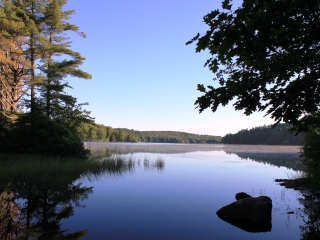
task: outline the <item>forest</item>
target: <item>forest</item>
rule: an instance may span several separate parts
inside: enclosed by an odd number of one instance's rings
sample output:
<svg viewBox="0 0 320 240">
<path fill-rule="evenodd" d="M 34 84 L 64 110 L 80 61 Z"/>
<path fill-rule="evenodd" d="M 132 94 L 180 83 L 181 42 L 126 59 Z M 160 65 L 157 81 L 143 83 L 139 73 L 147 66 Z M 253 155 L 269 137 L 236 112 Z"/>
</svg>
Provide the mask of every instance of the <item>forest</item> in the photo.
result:
<svg viewBox="0 0 320 240">
<path fill-rule="evenodd" d="M 262 126 L 250 129 L 245 129 L 233 134 L 228 134 L 223 137 L 219 136 L 203 135 L 172 131 L 139 131 L 122 128 L 114 128 L 100 124 L 84 123 L 79 127 L 78 131 L 82 140 L 85 141 L 112 142 L 147 142 L 170 143 L 207 144 L 223 143 L 228 144 L 251 144 L 274 145 L 303 145 L 304 133 L 297 134 L 297 136 L 293 133 L 289 131 L 291 125 L 287 124 L 279 124 L 274 127 L 272 125 L 266 126 Z"/>
<path fill-rule="evenodd" d="M 147 142 L 170 143 L 199 143 L 205 144 L 220 143 L 222 138 L 221 136 L 202 135 L 173 131 L 143 131 L 131 130 L 124 128 L 113 128 L 109 126 L 105 126 L 101 124 L 82 123 L 78 130 L 80 136 L 83 141 L 89 141 L 112 142 Z"/>
<path fill-rule="evenodd" d="M 240 131 L 235 134 L 228 134 L 222 138 L 221 142 L 228 144 L 249 144 L 272 145 L 303 145 L 304 133 L 300 133 L 297 135 L 290 131 L 291 126 L 288 124 L 279 124 L 274 127 L 272 125 L 256 127 L 251 129 L 244 129 Z"/>
</svg>

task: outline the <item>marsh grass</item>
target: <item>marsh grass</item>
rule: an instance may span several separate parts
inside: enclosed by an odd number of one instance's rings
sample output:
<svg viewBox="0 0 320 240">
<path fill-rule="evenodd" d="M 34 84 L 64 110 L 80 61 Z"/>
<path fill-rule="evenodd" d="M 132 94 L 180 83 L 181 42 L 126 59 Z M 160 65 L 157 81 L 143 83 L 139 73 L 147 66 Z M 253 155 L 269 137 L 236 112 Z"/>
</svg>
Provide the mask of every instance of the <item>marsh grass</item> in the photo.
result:
<svg viewBox="0 0 320 240">
<path fill-rule="evenodd" d="M 308 176 L 306 172 L 304 171 L 295 171 L 297 172 L 286 173 L 288 179 L 298 179 L 307 178 Z"/>
<path fill-rule="evenodd" d="M 37 155 L 1 154 L 0 155 L 0 179 L 6 181 L 14 181 L 23 179 L 27 181 L 32 180 L 39 180 L 44 182 L 48 182 L 53 180 L 62 182 L 73 179 L 77 178 L 84 172 L 88 169 L 88 162 L 81 160 L 81 161 L 74 159 L 65 159 L 56 157 L 48 157 Z"/>
<path fill-rule="evenodd" d="M 55 179 L 59 179 L 63 180 L 64 178 L 73 179 L 84 177 L 88 179 L 95 178 L 105 175 L 121 175 L 127 172 L 133 172 L 138 167 L 140 167 L 140 159 L 136 159 L 119 155 L 114 155 L 110 157 L 93 156 L 87 160 L 79 159 L 55 157 L 49 157 L 40 155 L 16 154 L 0 154 L 0 179 L 5 179 L 30 178 L 46 180 Z M 164 162 L 161 158 L 154 161 L 145 158 L 144 163 L 145 168 L 163 170 L 164 166 Z"/>
<path fill-rule="evenodd" d="M 161 158 L 157 158 L 156 160 L 152 160 L 147 157 L 142 158 L 144 159 L 136 158 L 135 158 L 131 156 L 125 156 L 116 154 L 110 157 L 99 158 L 93 161 L 98 161 L 101 167 L 101 169 L 107 169 L 112 170 L 110 171 L 114 173 L 125 172 L 132 172 L 138 168 L 142 167 L 146 170 L 158 170 L 160 171 L 164 169 L 165 165 L 164 160 Z"/>
<path fill-rule="evenodd" d="M 4 154 L 0 154 L 0 178 L 2 179 L 13 180 L 18 178 L 31 179 L 40 179 L 44 181 L 49 180 L 59 180 L 64 181 L 64 179 L 73 179 L 92 174 L 96 175 L 98 174 L 118 172 L 124 170 L 124 164 L 119 164 L 119 160 L 116 164 L 109 162 L 102 162 L 91 160 L 82 160 L 69 158 L 49 157 L 37 155 L 26 155 Z"/>
</svg>

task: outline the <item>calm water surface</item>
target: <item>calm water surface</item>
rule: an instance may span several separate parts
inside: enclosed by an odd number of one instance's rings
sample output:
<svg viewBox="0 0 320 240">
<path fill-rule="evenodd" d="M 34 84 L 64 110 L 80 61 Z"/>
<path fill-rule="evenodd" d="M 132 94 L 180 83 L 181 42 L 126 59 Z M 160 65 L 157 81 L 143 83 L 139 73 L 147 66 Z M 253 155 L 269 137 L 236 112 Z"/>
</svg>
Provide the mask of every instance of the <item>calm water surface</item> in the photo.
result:
<svg viewBox="0 0 320 240">
<path fill-rule="evenodd" d="M 305 231 L 309 231 L 305 222 L 308 217 L 304 212 L 305 206 L 300 202 L 304 197 L 302 193 L 279 186 L 273 179 L 291 177 L 297 175 L 299 168 L 297 147 L 243 146 L 201 145 L 197 146 L 166 144 L 98 144 L 88 143 L 88 147 L 111 156 L 114 152 L 137 162 L 134 170 L 117 175 L 106 175 L 95 178 L 77 180 L 86 186 L 93 186 L 93 192 L 85 202 L 85 208 L 75 208 L 74 216 L 62 222 L 65 229 L 74 232 L 87 229 L 87 234 L 83 239 L 301 239 Z M 215 212 L 221 207 L 235 201 L 235 194 L 242 191 L 255 197 L 263 195 L 269 196 L 272 200 L 273 205 L 272 216 L 272 228 L 270 232 L 258 233 L 247 232 L 228 223 L 218 218 Z M 159 161 L 163 161 L 164 165 L 156 166 Z M 286 168 L 285 163 L 291 166 Z M 308 229 L 303 231 L 303 227 Z"/>
<path fill-rule="evenodd" d="M 13 219 L 19 219 L 23 215 L 22 225 L 16 220 L 16 225 L 25 230 L 20 236 L 30 236 L 23 239 L 29 239 L 41 229 L 42 233 L 38 233 L 41 239 L 184 239 L 260 239 L 316 239 L 320 222 L 319 200 L 310 194 L 284 188 L 273 180 L 279 178 L 291 178 L 300 174 L 302 166 L 299 162 L 299 147 L 285 146 L 211 145 L 102 143 L 86 143 L 98 161 L 109 161 L 113 167 L 103 172 L 82 172 L 75 174 L 68 174 L 68 169 L 63 173 L 48 172 L 47 176 L 15 176 L 11 182 L 2 180 L 3 191 L 0 198 L 15 201 L 16 207 L 11 208 Z M 216 214 L 216 210 L 236 200 L 234 195 L 239 192 L 245 192 L 254 197 L 265 195 L 272 199 L 272 229 L 267 232 L 247 232 L 220 219 Z M 10 226 L 2 221 L 0 225 L 0 235 L 7 229 L 2 226 Z M 15 194 L 13 198 L 7 195 L 8 189 Z M 21 212 L 18 217 L 14 212 Z"/>
</svg>

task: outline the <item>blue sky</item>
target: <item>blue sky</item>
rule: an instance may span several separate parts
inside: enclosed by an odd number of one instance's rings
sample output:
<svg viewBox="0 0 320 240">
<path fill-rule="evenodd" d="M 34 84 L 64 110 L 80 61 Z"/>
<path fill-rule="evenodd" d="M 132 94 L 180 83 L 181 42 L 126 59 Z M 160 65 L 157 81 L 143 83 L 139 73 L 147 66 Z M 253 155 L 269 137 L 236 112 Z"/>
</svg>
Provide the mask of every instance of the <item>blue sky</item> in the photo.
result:
<svg viewBox="0 0 320 240">
<path fill-rule="evenodd" d="M 82 38 L 74 34 L 70 35 L 72 42 L 72 49 L 81 53 L 86 59 L 81 69 L 93 75 L 92 80 L 69 78 L 68 80 L 73 89 L 68 92 L 78 99 L 78 103 L 89 102 L 87 110 L 91 111 L 96 123 L 115 128 L 126 128 L 138 130 L 164 130 L 223 136 L 228 133 L 235 133 L 242 129 L 250 128 L 267 124 L 272 124 L 272 120 L 260 112 L 247 117 L 242 112 L 233 110 L 232 105 L 220 108 L 216 113 L 207 110 L 200 114 L 193 104 L 200 94 L 196 89 L 198 84 L 218 86 L 212 79 L 213 75 L 208 69 L 203 67 L 206 60 L 209 56 L 207 52 L 195 53 L 195 45 L 184 45 L 199 32 L 203 33 L 208 30 L 202 19 L 204 15 L 211 11 L 221 7 L 221 0 L 191 0 L 187 1 L 175 0 L 95 0 L 88 1 L 69 0 L 64 9 L 75 9 L 76 13 L 69 21 L 79 26 L 81 31 L 86 32 L 87 38 Z"/>
</svg>

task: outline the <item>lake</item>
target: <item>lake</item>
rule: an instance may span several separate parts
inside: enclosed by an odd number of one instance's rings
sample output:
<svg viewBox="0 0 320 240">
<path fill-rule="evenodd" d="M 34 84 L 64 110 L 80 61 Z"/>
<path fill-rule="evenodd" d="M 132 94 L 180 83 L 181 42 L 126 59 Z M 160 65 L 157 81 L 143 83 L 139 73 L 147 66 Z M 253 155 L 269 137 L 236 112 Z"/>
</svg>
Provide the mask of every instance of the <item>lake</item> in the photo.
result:
<svg viewBox="0 0 320 240">
<path fill-rule="evenodd" d="M 46 183 L 35 184 L 31 177 L 28 181 L 22 179 L 15 187 L 15 203 L 25 209 L 27 226 L 40 226 L 44 232 L 41 239 L 56 239 L 57 234 L 64 239 L 115 239 L 309 239 L 320 232 L 314 227 L 320 224 L 318 200 L 310 194 L 282 187 L 273 179 L 282 178 L 292 178 L 298 176 L 303 167 L 299 162 L 298 146 L 270 146 L 224 145 L 153 144 L 139 143 L 88 143 L 87 146 L 99 161 L 118 161 L 122 159 L 127 165 L 120 169 L 94 173 L 83 172 L 77 177 L 61 181 L 58 173 Z M 224 221 L 217 216 L 217 210 L 235 200 L 235 195 L 239 192 L 245 192 L 253 197 L 268 196 L 272 199 L 272 228 L 266 232 L 249 232 Z"/>
</svg>

